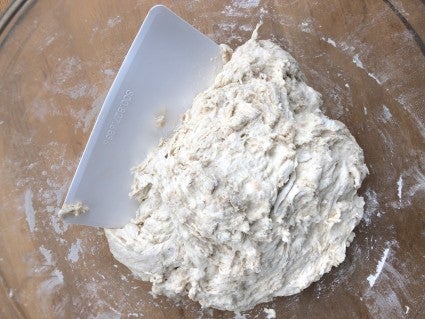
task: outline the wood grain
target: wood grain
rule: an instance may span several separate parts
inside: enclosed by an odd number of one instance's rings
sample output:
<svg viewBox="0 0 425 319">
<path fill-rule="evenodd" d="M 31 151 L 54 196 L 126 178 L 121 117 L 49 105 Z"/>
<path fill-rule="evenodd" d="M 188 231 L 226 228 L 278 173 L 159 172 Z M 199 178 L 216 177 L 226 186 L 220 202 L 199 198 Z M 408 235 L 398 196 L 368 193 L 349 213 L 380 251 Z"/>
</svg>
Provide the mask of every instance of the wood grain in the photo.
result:
<svg viewBox="0 0 425 319">
<path fill-rule="evenodd" d="M 425 281 L 424 257 L 425 211 L 425 110 L 424 106 L 425 60 L 423 52 L 423 40 L 425 36 L 425 6 L 421 0 L 384 0 L 201 1 L 169 1 L 162 1 L 178 14 L 217 42 L 227 43 L 234 47 L 246 41 L 259 20 L 265 21 L 259 36 L 273 39 L 294 55 L 303 69 L 309 84 L 323 94 L 324 110 L 329 116 L 345 122 L 364 150 L 370 173 L 361 191 L 366 201 L 366 216 L 356 230 L 357 237 L 349 248 L 344 262 L 300 294 L 260 305 L 248 313 L 249 318 L 265 318 L 264 307 L 275 308 L 278 318 L 422 318 L 424 309 Z M 186 299 L 178 302 L 164 298 L 153 299 L 149 293 L 150 285 L 134 279 L 126 268 L 115 261 L 110 254 L 102 230 L 85 227 L 63 225 L 55 214 L 62 202 L 102 102 L 129 47 L 148 10 L 156 1 L 40 0 L 31 2 L 1 37 L 0 64 L 0 318 L 234 318 L 232 313 L 200 309 L 197 304 Z M 367 277 L 376 273 L 376 267 L 387 247 L 390 253 L 374 286 L 370 288 Z M 402 180 L 400 193 L 397 183 Z"/>
<path fill-rule="evenodd" d="M 6 9 L 10 4 L 13 1 L 11 0 L 0 0 L 0 17 Z"/>
</svg>

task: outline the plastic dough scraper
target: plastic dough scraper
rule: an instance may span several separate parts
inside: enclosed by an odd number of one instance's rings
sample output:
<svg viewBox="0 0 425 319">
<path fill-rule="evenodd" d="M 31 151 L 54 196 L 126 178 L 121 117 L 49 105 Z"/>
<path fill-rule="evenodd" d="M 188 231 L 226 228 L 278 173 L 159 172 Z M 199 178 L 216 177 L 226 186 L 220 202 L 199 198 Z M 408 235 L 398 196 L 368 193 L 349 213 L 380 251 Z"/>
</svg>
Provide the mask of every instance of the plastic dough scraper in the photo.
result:
<svg viewBox="0 0 425 319">
<path fill-rule="evenodd" d="M 177 125 L 182 114 L 190 107 L 195 96 L 210 86 L 222 66 L 220 47 L 214 42 L 162 5 L 153 7 L 149 12 L 128 52 L 103 104 L 65 199 L 65 204 L 83 203 L 89 210 L 77 216 L 68 213 L 62 217 L 68 223 L 110 228 L 121 227 L 135 217 L 138 203 L 128 196 L 133 179 L 131 168 L 142 162 L 150 149 L 156 145 L 162 137 L 167 137 Z M 159 116 L 164 125 L 159 128 L 155 121 Z"/>
</svg>

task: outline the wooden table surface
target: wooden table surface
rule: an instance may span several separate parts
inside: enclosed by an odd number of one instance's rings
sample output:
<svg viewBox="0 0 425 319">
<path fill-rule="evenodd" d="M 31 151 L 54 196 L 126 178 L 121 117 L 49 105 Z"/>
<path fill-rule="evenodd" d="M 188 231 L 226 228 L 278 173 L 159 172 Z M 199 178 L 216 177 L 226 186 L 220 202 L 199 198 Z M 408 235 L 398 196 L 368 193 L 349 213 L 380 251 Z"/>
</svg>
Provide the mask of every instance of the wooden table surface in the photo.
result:
<svg viewBox="0 0 425 319">
<path fill-rule="evenodd" d="M 9 0 L 0 0 L 0 17 L 3 14 L 6 9 L 10 4 L 13 1 Z"/>
<path fill-rule="evenodd" d="M 423 0 L 287 0 L 283 1 L 251 0 L 216 1 L 190 0 L 164 0 L 163 3 L 218 43 L 227 43 L 234 47 L 246 41 L 259 20 L 265 20 L 260 33 L 261 38 L 271 38 L 292 53 L 302 67 L 310 85 L 321 92 L 325 101 L 324 110 L 329 116 L 345 122 L 364 150 L 370 173 L 361 189 L 366 201 L 366 216 L 356 230 L 357 237 L 349 248 L 345 262 L 299 294 L 260 305 L 246 314 L 246 318 L 266 318 L 264 307 L 275 309 L 278 318 L 424 318 L 425 272 L 425 104 L 424 96 L 425 82 L 425 5 Z M 65 225 L 54 215 L 61 205 L 80 157 L 104 98 L 134 37 L 148 10 L 157 1 L 81 0 L 39 0 L 26 2 L 0 37 L 0 318 L 234 318 L 232 313 L 203 309 L 186 298 L 178 303 L 166 298 L 153 299 L 149 293 L 150 285 L 134 279 L 128 270 L 111 257 L 102 229 Z"/>
</svg>

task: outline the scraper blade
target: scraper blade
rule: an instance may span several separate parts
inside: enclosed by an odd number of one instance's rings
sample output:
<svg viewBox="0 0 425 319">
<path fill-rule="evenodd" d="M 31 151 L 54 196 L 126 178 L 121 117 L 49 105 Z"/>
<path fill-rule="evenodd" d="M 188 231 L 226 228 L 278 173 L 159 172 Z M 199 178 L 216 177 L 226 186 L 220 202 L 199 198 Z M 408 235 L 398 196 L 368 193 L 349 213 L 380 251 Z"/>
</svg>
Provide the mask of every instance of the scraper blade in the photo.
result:
<svg viewBox="0 0 425 319">
<path fill-rule="evenodd" d="M 132 180 L 131 168 L 142 162 L 151 148 L 158 144 L 160 138 L 169 136 L 178 123 L 182 114 L 190 107 L 195 96 L 210 86 L 222 66 L 219 46 L 164 6 L 158 5 L 150 10 L 127 55 L 107 95 L 77 169 L 65 200 L 66 205 L 81 202 L 89 208 L 86 212 L 77 216 L 70 214 L 64 216 L 65 222 L 107 228 L 120 228 L 135 217 L 138 203 L 129 197 Z M 164 127 L 155 127 L 155 117 L 159 115 L 165 116 Z"/>
</svg>

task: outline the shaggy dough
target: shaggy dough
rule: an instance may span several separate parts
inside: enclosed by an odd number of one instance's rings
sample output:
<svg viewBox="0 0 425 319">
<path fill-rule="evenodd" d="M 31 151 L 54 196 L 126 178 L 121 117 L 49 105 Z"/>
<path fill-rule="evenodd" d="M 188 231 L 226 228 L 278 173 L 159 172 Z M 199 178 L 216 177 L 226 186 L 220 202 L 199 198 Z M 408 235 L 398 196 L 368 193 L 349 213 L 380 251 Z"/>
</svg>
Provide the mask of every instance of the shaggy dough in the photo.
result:
<svg viewBox="0 0 425 319">
<path fill-rule="evenodd" d="M 62 208 L 59 210 L 58 215 L 59 217 L 63 218 L 66 216 L 70 215 L 79 216 L 79 215 L 88 211 L 88 207 L 84 205 L 84 204 L 80 202 L 75 202 L 77 203 L 69 204 L 64 204 Z"/>
<path fill-rule="evenodd" d="M 286 296 L 298 293 L 344 260 L 346 248 L 354 237 L 353 230 L 363 216 L 364 200 L 355 193 L 367 173 L 362 150 L 343 123 L 325 117 L 319 108 L 322 104 L 320 94 L 305 84 L 297 63 L 288 53 L 270 41 L 258 41 L 255 31 L 253 37 L 235 51 L 230 60 L 218 75 L 213 86 L 196 97 L 192 107 L 184 115 L 181 124 L 170 139 L 161 142 L 134 171 L 134 182 L 131 195 L 141 203 L 136 218 L 122 229 L 106 230 L 111 250 L 116 259 L 127 266 L 140 279 L 152 282 L 153 293 L 174 297 L 185 295 L 207 307 L 236 311 L 251 309 L 258 303 L 269 301 L 275 296 Z"/>
</svg>

